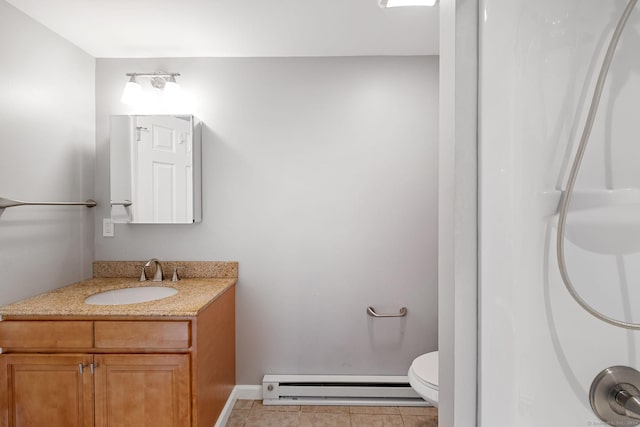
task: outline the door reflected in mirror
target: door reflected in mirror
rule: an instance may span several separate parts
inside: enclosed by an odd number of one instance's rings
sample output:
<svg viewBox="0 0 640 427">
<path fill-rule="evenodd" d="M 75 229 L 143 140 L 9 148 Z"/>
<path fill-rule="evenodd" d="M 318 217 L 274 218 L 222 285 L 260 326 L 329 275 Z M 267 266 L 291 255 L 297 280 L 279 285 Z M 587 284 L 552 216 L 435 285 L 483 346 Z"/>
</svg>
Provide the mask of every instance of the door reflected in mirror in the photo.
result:
<svg viewBox="0 0 640 427">
<path fill-rule="evenodd" d="M 131 116 L 111 116 L 110 158 L 111 186 L 111 217 L 113 222 L 120 223 L 175 224 L 201 222 L 201 123 L 192 115 L 131 115 Z"/>
</svg>

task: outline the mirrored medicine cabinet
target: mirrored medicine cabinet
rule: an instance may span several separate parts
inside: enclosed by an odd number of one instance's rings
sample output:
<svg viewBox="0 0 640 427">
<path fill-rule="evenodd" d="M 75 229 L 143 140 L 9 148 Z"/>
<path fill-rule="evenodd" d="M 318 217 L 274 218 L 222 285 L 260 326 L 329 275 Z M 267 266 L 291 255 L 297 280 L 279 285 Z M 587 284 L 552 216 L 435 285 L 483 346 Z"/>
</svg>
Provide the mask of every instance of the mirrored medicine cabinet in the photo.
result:
<svg viewBox="0 0 640 427">
<path fill-rule="evenodd" d="M 149 224 L 189 224 L 200 222 L 202 218 L 201 191 L 201 122 L 192 115 L 115 115 L 111 117 L 110 140 L 110 176 L 111 198 L 111 220 L 116 223 Z"/>
</svg>

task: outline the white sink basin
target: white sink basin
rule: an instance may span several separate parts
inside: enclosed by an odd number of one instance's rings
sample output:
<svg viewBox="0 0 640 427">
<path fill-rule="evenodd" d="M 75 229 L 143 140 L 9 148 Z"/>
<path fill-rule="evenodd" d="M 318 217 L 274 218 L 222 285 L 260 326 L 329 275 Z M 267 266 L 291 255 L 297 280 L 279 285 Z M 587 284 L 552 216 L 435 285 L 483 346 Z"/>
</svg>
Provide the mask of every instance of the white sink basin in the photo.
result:
<svg viewBox="0 0 640 427">
<path fill-rule="evenodd" d="M 85 303 L 93 305 L 116 305 L 129 304 L 153 301 L 168 297 L 177 294 L 178 290 L 171 287 L 149 286 L 140 286 L 138 287 L 126 288 L 102 292 L 97 294 L 92 295 L 85 299 Z"/>
</svg>

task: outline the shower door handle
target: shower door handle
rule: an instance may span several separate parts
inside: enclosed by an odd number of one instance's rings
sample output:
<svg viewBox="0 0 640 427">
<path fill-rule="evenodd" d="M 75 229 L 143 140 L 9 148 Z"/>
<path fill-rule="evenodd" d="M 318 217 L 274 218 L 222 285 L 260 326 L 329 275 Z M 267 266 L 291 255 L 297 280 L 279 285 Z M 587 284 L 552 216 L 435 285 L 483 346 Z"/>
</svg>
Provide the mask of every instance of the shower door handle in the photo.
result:
<svg viewBox="0 0 640 427">
<path fill-rule="evenodd" d="M 622 407 L 626 416 L 632 418 L 636 420 L 640 420 L 640 396 L 637 394 L 633 394 L 623 389 L 613 390 L 614 396 L 612 396 L 613 401 Z"/>
<path fill-rule="evenodd" d="M 407 309 L 408 308 L 404 307 L 401 308 L 399 313 L 395 314 L 378 314 L 373 307 L 369 306 L 367 309 L 367 314 L 370 316 L 378 318 L 395 317 L 405 317 L 407 314 Z"/>
<path fill-rule="evenodd" d="M 632 368 L 624 366 L 614 366 L 604 370 L 598 374 L 592 383 L 589 394 L 591 406 L 595 414 L 603 421 L 610 425 L 618 425 L 632 426 L 640 424 L 640 372 Z"/>
</svg>

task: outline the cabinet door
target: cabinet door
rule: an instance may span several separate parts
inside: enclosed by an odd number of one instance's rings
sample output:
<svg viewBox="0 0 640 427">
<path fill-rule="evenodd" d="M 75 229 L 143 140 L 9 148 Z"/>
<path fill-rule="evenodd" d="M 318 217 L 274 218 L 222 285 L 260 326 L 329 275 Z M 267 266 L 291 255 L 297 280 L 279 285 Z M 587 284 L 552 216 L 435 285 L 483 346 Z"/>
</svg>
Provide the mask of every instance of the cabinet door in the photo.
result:
<svg viewBox="0 0 640 427">
<path fill-rule="evenodd" d="M 96 427 L 186 427 L 190 425 L 189 355 L 95 355 L 95 413 Z"/>
<path fill-rule="evenodd" d="M 1 399 L 7 417 L 2 424 L 14 427 L 46 426 L 51 427 L 93 427 L 93 380 L 88 368 L 93 359 L 91 355 L 0 355 L 2 371 L 0 377 L 3 383 L 3 388 L 7 391 Z M 85 373 L 79 366 L 87 367 Z"/>
</svg>

